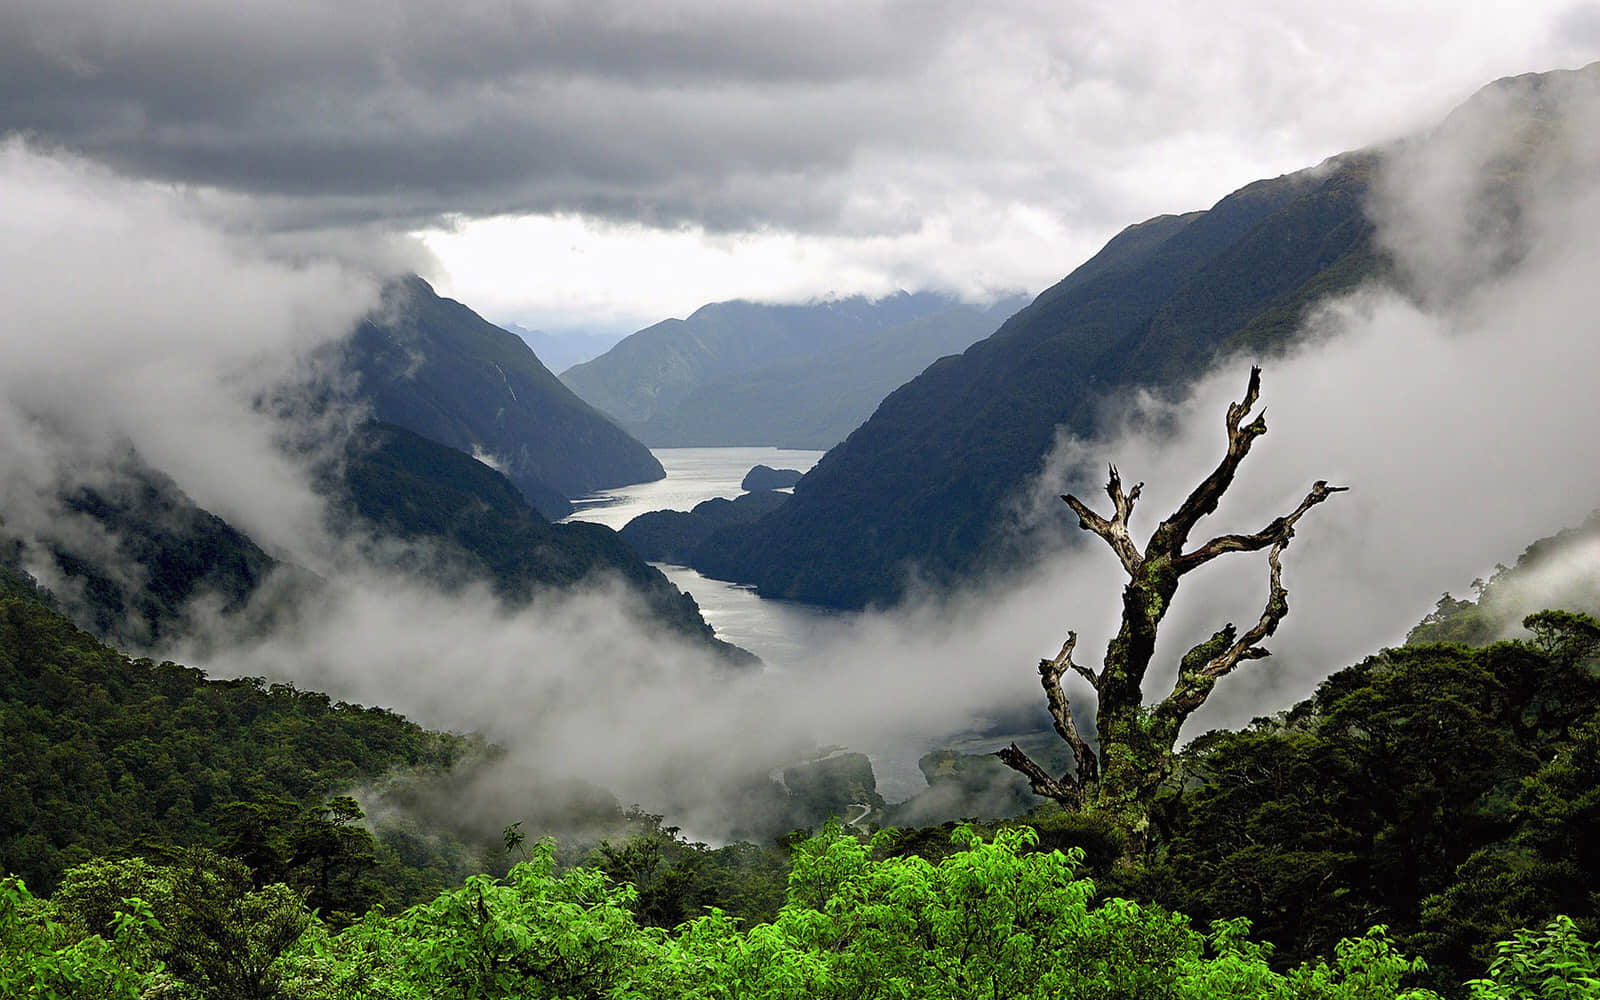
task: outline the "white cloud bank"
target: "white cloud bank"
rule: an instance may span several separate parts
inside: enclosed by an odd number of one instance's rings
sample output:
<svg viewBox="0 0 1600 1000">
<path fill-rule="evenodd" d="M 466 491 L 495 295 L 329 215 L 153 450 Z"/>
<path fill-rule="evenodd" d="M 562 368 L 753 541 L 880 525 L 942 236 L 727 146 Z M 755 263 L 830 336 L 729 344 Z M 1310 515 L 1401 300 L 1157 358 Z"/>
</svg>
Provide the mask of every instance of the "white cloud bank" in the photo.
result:
<svg viewBox="0 0 1600 1000">
<path fill-rule="evenodd" d="M 835 742 L 873 751 L 928 742 L 1039 699 L 1032 665 L 1076 627 L 1086 662 L 1114 627 L 1119 583 L 1111 557 L 1090 545 L 1022 580 L 858 620 L 805 665 L 738 680 L 713 670 L 694 649 L 656 633 L 607 585 L 508 611 L 481 593 L 448 595 L 377 573 L 322 545 L 319 507 L 300 472 L 273 450 L 274 429 L 250 404 L 316 346 L 339 334 L 376 299 L 374 281 L 330 263 L 289 263 L 206 223 L 182 190 L 123 180 L 78 160 L 11 142 L 0 151 L 0 189 L 31 191 L 0 236 L 0 286 L 10 310 L 0 346 L 9 362 L 0 376 L 0 458 L 8 527 L 18 528 L 64 479 L 91 474 L 108 452 L 128 441 L 204 505 L 331 578 L 328 598 L 314 615 L 266 641 L 212 651 L 198 664 L 216 673 L 290 678 L 345 699 L 396 707 L 426 725 L 484 729 L 522 759 L 572 771 L 649 808 L 671 808 L 711 833 L 726 790 L 751 768 L 782 764 L 810 745 Z M 1456 289 L 1417 305 L 1389 294 L 1366 293 L 1326 307 L 1310 347 L 1268 366 L 1263 397 L 1272 423 L 1215 522 L 1219 530 L 1252 529 L 1291 507 L 1314 478 L 1353 487 L 1308 515 L 1284 562 L 1293 611 L 1273 645 L 1278 655 L 1228 679 L 1195 727 L 1237 722 L 1287 706 L 1329 672 L 1404 634 L 1439 593 L 1516 554 L 1530 539 L 1580 519 L 1600 496 L 1600 393 L 1593 392 L 1599 213 L 1592 101 L 1549 157 L 1512 188 L 1520 224 L 1499 235 L 1452 224 L 1463 192 L 1480 191 L 1504 131 L 1469 127 L 1425 147 L 1397 161 L 1376 219 L 1418 289 Z M 1243 388 L 1244 362 L 1223 364 L 1171 412 L 1180 433 L 1073 446 L 1117 462 L 1128 480 L 1149 480 L 1137 524 L 1153 525 L 1217 458 L 1223 409 Z M 1259 611 L 1266 571 L 1242 556 L 1185 581 L 1162 651 L 1165 660 L 1227 619 L 1250 621 Z M 1510 238 L 1489 261 L 1520 260 L 1510 271 L 1484 268 L 1483 240 Z"/>
</svg>

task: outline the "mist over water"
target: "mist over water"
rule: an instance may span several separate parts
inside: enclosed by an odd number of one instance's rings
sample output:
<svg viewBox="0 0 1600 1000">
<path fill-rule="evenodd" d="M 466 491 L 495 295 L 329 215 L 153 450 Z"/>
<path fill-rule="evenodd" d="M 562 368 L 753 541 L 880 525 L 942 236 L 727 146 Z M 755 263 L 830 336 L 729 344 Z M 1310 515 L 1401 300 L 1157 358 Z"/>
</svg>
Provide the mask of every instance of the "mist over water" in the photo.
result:
<svg viewBox="0 0 1600 1000">
<path fill-rule="evenodd" d="M 219 621 L 201 643 L 162 651 L 220 677 L 263 676 L 398 710 L 429 727 L 479 731 L 505 746 L 512 761 L 602 786 L 707 837 L 727 829 L 741 781 L 840 743 L 884 761 L 879 784 L 890 799 L 915 789 L 916 776 L 894 762 L 1040 708 L 1035 664 L 1077 628 L 1081 662 L 1094 665 L 1116 623 L 1122 576 L 1110 551 L 1080 534 L 1033 565 L 954 593 L 920 594 L 893 610 L 847 617 L 770 653 L 777 669 L 730 676 L 693 644 L 661 632 L 626 589 L 607 579 L 521 607 L 502 606 L 486 590 L 446 593 L 422 579 L 395 577 L 329 539 L 307 469 L 276 448 L 284 428 L 252 403 L 372 306 L 378 286 L 372 275 L 280 254 L 209 224 L 180 193 L 123 180 L 82 162 L 12 142 L 0 148 L 0 183 L 33 193 L 0 230 L 0 289 L 16 313 L 0 340 L 0 495 L 11 532 L 59 527 L 61 489 L 105 473 L 107 458 L 132 446 L 209 509 L 238 525 L 275 555 L 325 576 L 326 598 L 309 614 L 267 637 L 232 636 Z M 1393 159 L 1370 214 L 1417 296 L 1367 289 L 1315 311 L 1301 350 L 1264 361 L 1269 426 L 1221 508 L 1195 535 L 1255 529 L 1292 508 L 1315 478 L 1352 487 L 1307 515 L 1283 561 L 1292 612 L 1270 645 L 1276 654 L 1225 679 L 1188 733 L 1282 710 L 1335 670 L 1402 637 L 1445 589 L 1459 589 L 1536 538 L 1579 521 L 1600 497 L 1600 393 L 1595 392 L 1600 245 L 1600 117 L 1593 94 L 1566 94 L 1570 124 L 1520 175 L 1492 177 L 1513 198 L 1512 231 L 1457 225 L 1514 142 L 1495 107 Z M 1070 518 L 1054 495 L 1070 489 L 1096 506 L 1107 460 L 1145 487 L 1133 531 L 1149 531 L 1218 460 L 1223 411 L 1243 390 L 1249 358 L 1226 359 L 1177 400 L 1129 396 L 1130 428 L 1175 427 L 1165 438 L 1134 430 L 1092 442 L 1064 438 L 1035 483 L 1040 518 Z M 1156 659 L 1166 665 L 1225 621 L 1254 622 L 1267 588 L 1262 559 L 1226 558 L 1185 579 Z M 636 509 L 684 509 L 709 495 L 734 495 L 751 458 L 640 489 Z M 724 610 L 708 589 L 702 599 L 722 634 L 765 655 L 755 639 L 740 640 L 731 590 Z M 634 512 L 619 503 L 595 515 L 624 524 Z M 765 464 L 805 468 L 796 452 Z M 697 474 L 691 495 L 669 498 Z M 1149 679 L 1157 696 L 1171 673 Z"/>
</svg>

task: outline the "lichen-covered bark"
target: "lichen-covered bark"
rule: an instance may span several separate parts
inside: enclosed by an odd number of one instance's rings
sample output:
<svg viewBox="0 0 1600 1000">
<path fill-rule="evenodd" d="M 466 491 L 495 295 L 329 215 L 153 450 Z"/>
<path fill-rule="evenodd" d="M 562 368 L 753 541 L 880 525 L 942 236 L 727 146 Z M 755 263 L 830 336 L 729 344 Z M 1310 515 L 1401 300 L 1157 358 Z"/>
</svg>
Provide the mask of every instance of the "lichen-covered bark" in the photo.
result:
<svg viewBox="0 0 1600 1000">
<path fill-rule="evenodd" d="M 1190 551 L 1184 549 L 1198 521 L 1215 510 L 1255 439 L 1266 432 L 1264 415 L 1244 424 L 1259 396 L 1260 368 L 1252 368 L 1244 400 L 1229 406 L 1226 417 L 1228 447 L 1218 465 L 1154 531 L 1142 552 L 1130 536 L 1129 521 L 1143 484 L 1124 492 L 1117 468 L 1110 468 L 1106 491 L 1114 509 L 1111 518 L 1102 517 L 1073 495 L 1061 497 L 1079 518 L 1080 526 L 1106 540 L 1130 578 L 1124 589 L 1120 627 L 1098 672 L 1072 661 L 1077 635 L 1072 633 L 1055 659 L 1040 661 L 1039 672 L 1056 731 L 1073 750 L 1075 769 L 1058 777 L 1051 776 L 1014 744 L 995 752 L 1009 766 L 1028 777 L 1033 791 L 1072 809 L 1096 812 L 1126 833 L 1125 860 L 1134 861 L 1148 846 L 1148 809 L 1154 794 L 1171 770 L 1178 736 L 1185 721 L 1209 696 L 1217 681 L 1243 662 L 1270 655 L 1262 645 L 1288 613 L 1287 592 L 1281 581 L 1281 553 L 1293 536 L 1296 522 L 1310 509 L 1342 489 L 1318 480 L 1293 512 L 1275 519 L 1257 533 L 1219 535 Z M 1183 656 L 1172 693 L 1152 707 L 1143 703 L 1142 685 L 1154 655 L 1157 633 L 1184 575 L 1224 553 L 1268 550 L 1269 591 L 1261 616 L 1242 636 L 1230 622 Z M 1097 696 L 1096 729 L 1098 751 L 1078 732 L 1061 680 L 1069 670 L 1086 680 Z"/>
</svg>

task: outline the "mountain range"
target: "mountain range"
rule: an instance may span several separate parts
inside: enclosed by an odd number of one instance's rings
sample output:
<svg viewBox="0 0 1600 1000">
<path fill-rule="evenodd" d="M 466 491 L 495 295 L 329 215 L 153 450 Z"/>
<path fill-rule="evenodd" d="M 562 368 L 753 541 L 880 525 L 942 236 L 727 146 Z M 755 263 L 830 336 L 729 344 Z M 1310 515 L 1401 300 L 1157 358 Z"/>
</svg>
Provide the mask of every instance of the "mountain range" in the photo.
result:
<svg viewBox="0 0 1600 1000">
<path fill-rule="evenodd" d="M 673 407 L 627 427 L 642 441 L 659 447 L 769 446 L 813 450 L 831 449 L 868 418 L 886 396 L 941 357 L 958 352 L 989 333 L 1027 301 L 1011 296 L 986 307 L 959 304 L 874 332 L 837 348 L 715 378 L 700 384 Z"/>
<path fill-rule="evenodd" d="M 960 350 L 990 332 L 1023 301 L 1010 297 L 980 308 L 943 295 L 902 293 L 875 300 L 860 296 L 804 305 L 769 305 L 737 300 L 706 305 L 683 320 L 670 319 L 635 333 L 598 358 L 562 372 L 562 382 L 652 447 L 765 446 L 828 449 L 869 416 L 881 398 L 939 357 Z"/>
<path fill-rule="evenodd" d="M 1369 210 L 1375 180 L 1399 150 L 1510 120 L 1500 159 L 1490 163 L 1474 206 L 1484 231 L 1508 234 L 1509 255 L 1527 243 L 1509 186 L 1563 132 L 1556 90 L 1600 78 L 1598 63 L 1586 70 L 1502 80 L 1466 104 L 1434 133 L 1389 146 L 1339 155 L 1314 168 L 1246 185 L 1205 211 L 1156 217 L 1127 228 L 1095 255 L 961 355 L 943 358 L 884 399 L 870 418 L 831 451 L 797 484 L 792 501 L 753 524 L 725 527 L 695 550 L 694 568 L 715 577 L 755 586 L 760 594 L 846 608 L 892 604 L 903 596 L 911 579 L 944 586 L 1029 558 L 1009 528 L 1011 513 L 1061 432 L 1089 440 L 1101 427 L 1104 401 L 1137 390 L 1173 395 L 1226 356 L 1266 357 L 1293 345 L 1309 308 L 1328 297 L 1374 283 L 1417 298 L 1441 292 L 1413 286 L 1379 242 Z M 1503 268 L 1513 261 L 1499 258 L 1484 265 Z"/>
<path fill-rule="evenodd" d="M 368 419 L 334 442 L 296 443 L 313 463 L 313 486 L 326 502 L 328 536 L 359 551 L 372 565 L 412 575 L 447 591 L 480 581 L 510 605 L 526 604 L 539 593 L 602 576 L 618 579 L 635 593 L 656 623 L 704 645 L 720 659 L 746 663 L 749 654 L 716 640 L 691 597 L 674 587 L 610 529 L 598 525 L 549 523 L 572 508 L 567 498 L 604 488 L 660 478 L 664 472 L 647 449 L 567 390 L 518 336 L 491 325 L 459 303 L 441 298 L 420 278 L 412 276 L 388 284 L 382 306 L 327 352 L 340 373 L 320 395 L 318 406 L 350 406 Z M 13 575 L 31 570 L 48 584 L 59 607 L 80 625 L 125 648 L 153 652 L 193 634 L 202 620 L 226 620 L 233 632 L 253 633 L 281 625 L 319 595 L 326 581 L 260 546 L 250 535 L 196 504 L 173 479 L 129 446 L 113 468 L 98 469 L 87 485 L 66 485 L 44 502 L 58 512 L 51 522 L 7 523 L 0 509 L 0 568 Z"/>
<path fill-rule="evenodd" d="M 624 337 L 622 333 L 552 332 L 530 328 L 514 322 L 498 324 L 522 338 L 550 371 L 558 373 L 581 363 L 592 360 L 607 351 Z"/>
<path fill-rule="evenodd" d="M 948 584 L 1015 555 L 994 546 L 1010 501 L 1036 471 L 1063 425 L 1084 436 L 1094 432 L 1099 398 L 1132 385 L 1168 389 L 1201 372 L 1216 355 L 1236 347 L 1279 344 L 1294 330 L 1301 309 L 1326 292 L 1353 287 L 1382 267 L 1363 208 L 1374 158 L 1359 154 L 1319 169 L 1251 184 L 1206 211 L 1158 217 L 1126 229 L 1096 255 L 962 354 L 942 359 L 885 398 L 870 418 L 822 458 L 783 508 L 736 536 L 729 534 L 696 567 L 711 575 L 756 585 L 761 594 L 845 607 L 892 603 L 901 596 L 914 567 L 923 578 Z"/>
</svg>

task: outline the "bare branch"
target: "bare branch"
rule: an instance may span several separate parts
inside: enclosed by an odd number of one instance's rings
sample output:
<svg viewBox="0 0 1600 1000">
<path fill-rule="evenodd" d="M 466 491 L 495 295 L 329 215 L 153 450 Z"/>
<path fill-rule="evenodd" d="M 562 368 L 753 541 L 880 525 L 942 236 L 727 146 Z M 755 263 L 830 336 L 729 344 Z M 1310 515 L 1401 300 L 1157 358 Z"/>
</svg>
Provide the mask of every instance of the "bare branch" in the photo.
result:
<svg viewBox="0 0 1600 1000">
<path fill-rule="evenodd" d="M 1106 491 L 1113 504 L 1114 514 L 1109 520 L 1095 513 L 1084 503 L 1072 495 L 1062 495 L 1061 499 L 1078 515 L 1081 528 L 1094 532 L 1105 540 L 1117 555 L 1130 576 L 1137 574 L 1143 560 L 1129 533 L 1128 522 L 1134 506 L 1142 491 L 1143 482 L 1138 483 L 1128 492 L 1124 493 L 1118 471 L 1114 465 L 1110 466 Z"/>
<path fill-rule="evenodd" d="M 1070 806 L 1081 806 L 1086 790 L 1098 781 L 1098 760 L 1089 744 L 1079 733 L 1060 680 L 1068 670 L 1074 671 L 1098 689 L 1098 679 L 1093 671 L 1073 662 L 1072 655 L 1077 639 L 1076 632 L 1070 632 L 1060 651 L 1053 659 L 1040 659 L 1038 670 L 1056 732 L 1072 749 L 1076 769 L 1058 780 L 1051 777 L 1014 743 L 994 753 L 1005 764 L 1027 777 L 1034 792 Z"/>
<path fill-rule="evenodd" d="M 1289 540 L 1286 535 L 1269 551 L 1269 594 L 1259 621 L 1221 653 L 1208 662 L 1202 669 L 1201 675 L 1214 680 L 1230 673 L 1241 660 L 1266 658 L 1270 651 L 1259 647 L 1259 643 L 1271 636 L 1288 612 L 1287 592 L 1281 581 L 1281 552 Z"/>
<path fill-rule="evenodd" d="M 1031 790 L 1037 795 L 1049 798 L 1066 805 L 1081 805 L 1084 799 L 1082 787 L 1073 779 L 1065 783 L 1055 780 L 1014 743 L 994 752 L 995 756 L 1008 766 L 1028 778 Z"/>
<path fill-rule="evenodd" d="M 1077 784 L 1081 786 L 1097 779 L 1098 762 L 1091 748 L 1078 731 L 1061 683 L 1064 674 L 1069 668 L 1090 683 L 1098 691 L 1098 677 L 1090 670 L 1073 662 L 1072 655 L 1077 639 L 1077 632 L 1069 631 L 1068 638 L 1055 658 L 1048 660 L 1040 659 L 1038 670 L 1055 730 L 1072 750 L 1077 767 Z"/>
<path fill-rule="evenodd" d="M 1098 691 L 1099 677 L 1093 671 L 1086 667 L 1073 663 L 1068 663 L 1069 668 L 1082 677 L 1093 687 Z"/>
<path fill-rule="evenodd" d="M 1282 583 L 1281 554 L 1293 537 L 1295 523 L 1310 509 L 1346 487 L 1331 487 L 1324 481 L 1317 481 L 1297 508 L 1290 515 L 1276 520 L 1267 530 L 1276 532 L 1269 553 L 1269 592 L 1261 615 L 1256 624 L 1236 639 L 1234 626 L 1230 623 L 1209 640 L 1194 647 L 1183 659 L 1173 691 L 1158 707 L 1157 712 L 1165 725 L 1171 726 L 1174 738 L 1183 721 L 1206 700 L 1217 680 L 1231 672 L 1242 661 L 1266 658 L 1272 654 L 1259 644 L 1272 635 L 1289 611 L 1288 594 Z M 1223 539 L 1217 539 L 1203 548 L 1202 552 Z M 1206 558 L 1230 549 L 1223 548 Z"/>
<path fill-rule="evenodd" d="M 1247 391 L 1244 399 L 1239 403 L 1230 405 L 1226 417 L 1226 424 L 1231 437 L 1239 431 L 1241 421 L 1255 405 L 1259 398 L 1261 370 L 1259 366 L 1252 366 L 1247 384 Z"/>
<path fill-rule="evenodd" d="M 1312 507 L 1326 500 L 1334 493 L 1348 490 L 1348 487 L 1334 487 L 1319 479 L 1299 506 L 1289 515 L 1275 519 L 1259 532 L 1251 535 L 1232 534 L 1220 536 L 1209 541 L 1193 552 L 1177 556 L 1173 563 L 1181 575 L 1227 552 L 1260 550 L 1292 535 L 1295 523 Z"/>
<path fill-rule="evenodd" d="M 1226 415 L 1228 446 L 1225 454 L 1211 474 L 1194 489 L 1175 513 L 1160 525 L 1152 538 L 1150 549 L 1175 555 L 1181 549 L 1194 525 L 1203 517 L 1215 511 L 1221 497 L 1231 484 L 1239 466 L 1256 438 L 1266 433 L 1264 412 L 1249 424 L 1241 423 L 1254 407 L 1259 397 L 1261 369 L 1252 366 L 1244 400 L 1230 405 Z"/>
</svg>

